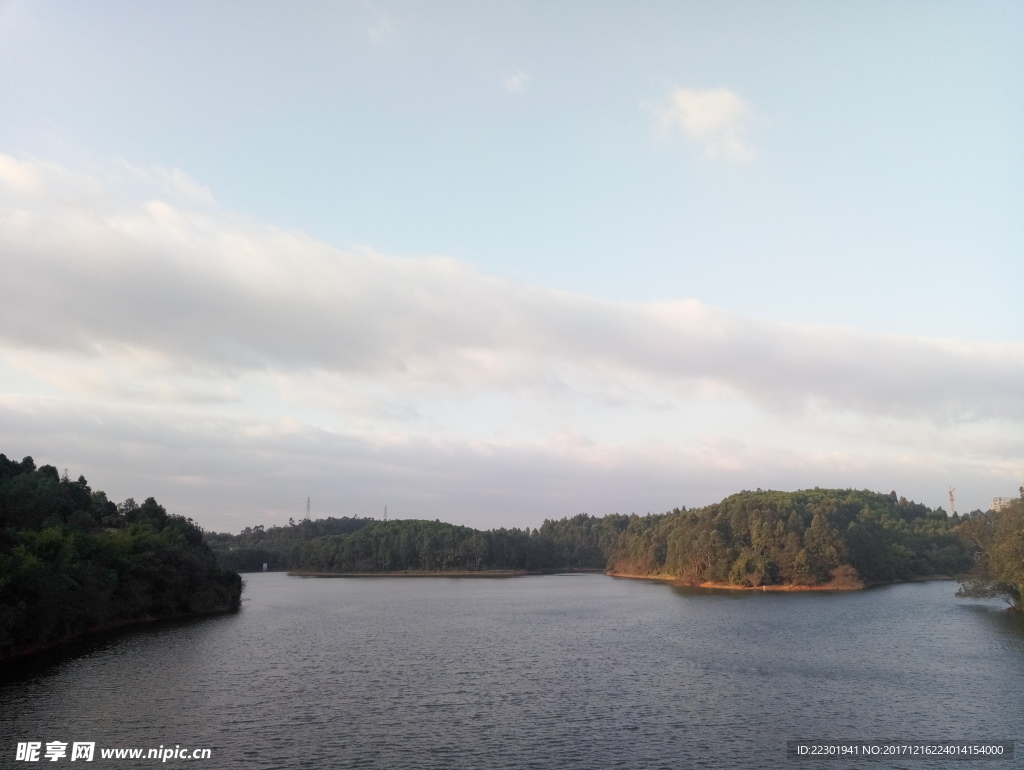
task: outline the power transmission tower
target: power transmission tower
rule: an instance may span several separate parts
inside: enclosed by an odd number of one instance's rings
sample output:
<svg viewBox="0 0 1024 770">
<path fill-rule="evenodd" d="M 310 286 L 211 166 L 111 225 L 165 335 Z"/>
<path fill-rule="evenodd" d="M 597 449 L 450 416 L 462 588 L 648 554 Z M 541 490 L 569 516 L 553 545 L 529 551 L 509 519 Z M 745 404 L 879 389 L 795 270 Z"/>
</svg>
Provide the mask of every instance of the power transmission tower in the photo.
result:
<svg viewBox="0 0 1024 770">
<path fill-rule="evenodd" d="M 950 516 L 955 515 L 955 498 L 954 494 L 955 492 L 955 488 L 951 487 L 949 488 L 950 512 Z"/>
</svg>

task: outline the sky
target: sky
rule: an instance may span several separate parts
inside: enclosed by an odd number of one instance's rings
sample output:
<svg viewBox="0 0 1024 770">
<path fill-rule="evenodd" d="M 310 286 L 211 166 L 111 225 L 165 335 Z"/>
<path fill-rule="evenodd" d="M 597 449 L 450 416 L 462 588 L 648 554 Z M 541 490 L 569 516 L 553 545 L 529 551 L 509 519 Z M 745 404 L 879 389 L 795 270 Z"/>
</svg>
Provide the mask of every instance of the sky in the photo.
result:
<svg viewBox="0 0 1024 770">
<path fill-rule="evenodd" d="M 946 508 L 952 486 L 959 512 L 982 508 L 1024 484 L 1024 5 L 1012 2 L 270 2 L 211 0 L 163 3 L 0 0 L 0 453 L 56 466 L 116 499 L 149 497 L 215 531 L 281 523 L 311 515 L 440 519 L 476 527 L 528 526 L 574 514 L 644 513 L 705 505 L 744 489 L 867 488 Z"/>
</svg>

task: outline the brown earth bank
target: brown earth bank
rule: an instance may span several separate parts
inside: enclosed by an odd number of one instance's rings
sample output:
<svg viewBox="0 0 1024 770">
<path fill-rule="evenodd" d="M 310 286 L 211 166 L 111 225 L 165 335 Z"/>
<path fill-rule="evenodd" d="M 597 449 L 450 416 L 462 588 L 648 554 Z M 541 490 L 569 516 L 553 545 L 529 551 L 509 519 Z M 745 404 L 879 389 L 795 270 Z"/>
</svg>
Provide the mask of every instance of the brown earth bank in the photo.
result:
<svg viewBox="0 0 1024 770">
<path fill-rule="evenodd" d="M 453 577 L 462 578 L 502 578 L 558 574 L 577 574 L 584 573 L 603 574 L 604 570 L 597 568 L 572 568 L 568 569 L 530 570 L 520 570 L 432 571 L 413 570 L 384 572 L 323 572 L 294 570 L 287 573 L 289 576 L 302 577 L 329 578 L 379 577 L 428 577 L 449 578 Z"/>
<path fill-rule="evenodd" d="M 786 592 L 805 591 L 851 591 L 884 585 L 889 585 L 898 583 L 921 582 L 936 580 L 955 580 L 953 576 L 935 574 L 935 575 L 918 576 L 902 581 L 893 581 L 889 583 L 875 583 L 866 585 L 859 581 L 855 583 L 844 582 L 840 583 L 833 582 L 815 586 L 799 585 L 765 585 L 757 587 L 711 582 L 704 582 L 697 584 L 691 583 L 672 575 L 644 575 L 613 571 L 606 571 L 607 575 L 620 578 L 669 582 L 681 586 L 725 590 L 760 591 L 782 591 Z"/>
<path fill-rule="evenodd" d="M 760 591 L 813 591 L 862 590 L 864 584 L 839 586 L 828 584 L 814 586 L 796 585 L 764 585 L 756 587 L 723 583 L 712 582 L 692 583 L 671 575 L 644 575 L 609 571 L 605 573 L 611 577 L 640 580 L 652 580 L 672 583 L 676 585 L 689 587 L 725 590 Z"/>
<path fill-rule="evenodd" d="M 238 612 L 241 602 L 203 612 L 185 613 L 157 617 L 149 616 L 112 622 L 90 627 L 59 641 L 39 643 L 17 647 L 0 656 L 0 669 L 16 662 L 39 654 L 53 651 L 72 643 L 121 629 L 167 621 L 180 620 Z"/>
</svg>

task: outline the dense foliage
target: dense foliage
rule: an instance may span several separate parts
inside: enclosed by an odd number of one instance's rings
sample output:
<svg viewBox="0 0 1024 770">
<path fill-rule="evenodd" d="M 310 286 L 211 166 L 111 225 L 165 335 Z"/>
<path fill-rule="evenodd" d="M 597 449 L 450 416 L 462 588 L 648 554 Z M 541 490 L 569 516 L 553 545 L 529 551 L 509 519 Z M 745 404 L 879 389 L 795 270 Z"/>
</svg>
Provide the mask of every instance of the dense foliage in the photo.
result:
<svg viewBox="0 0 1024 770">
<path fill-rule="evenodd" d="M 815 586 L 830 583 L 838 587 L 890 582 L 931 574 L 954 574 L 968 570 L 971 564 L 970 554 L 956 534 L 956 523 L 941 509 L 932 510 L 891 493 L 887 495 L 866 491 L 816 489 L 790 493 L 770 491 L 742 492 L 710 506 L 689 511 L 678 509 L 664 515 L 634 518 L 609 554 L 609 566 L 619 572 L 643 575 L 666 574 L 694 584 L 712 582 L 753 587 L 782 584 Z"/>
<path fill-rule="evenodd" d="M 974 512 L 960 523 L 961 535 L 973 551 L 976 563 L 974 568 L 964 581 L 958 595 L 964 597 L 997 597 L 1005 599 L 1015 610 L 1024 611 L 1024 487 L 1021 487 L 1021 497 L 999 511 Z"/>
<path fill-rule="evenodd" d="M 311 571 L 342 572 L 422 570 L 428 571 L 533 570 L 584 568 L 604 568 L 605 550 L 618 534 L 616 523 L 626 517 L 598 519 L 582 513 L 576 517 L 555 522 L 548 521 L 539 529 L 499 529 L 484 531 L 437 521 L 405 520 L 375 523 L 348 535 L 321 538 L 304 543 L 294 550 L 293 558 L 294 568 Z"/>
<path fill-rule="evenodd" d="M 582 568 L 603 569 L 606 563 L 605 554 L 628 523 L 628 517 L 615 515 L 599 518 L 583 514 L 570 518 L 546 522 L 538 529 L 499 529 L 484 531 L 435 521 L 413 520 L 382 521 L 348 517 L 290 523 L 285 527 L 251 527 L 237 535 L 206 533 L 206 539 L 223 565 L 243 571 L 257 571 L 266 563 L 269 569 L 290 569 L 319 572 L 537 570 Z"/>
<path fill-rule="evenodd" d="M 437 521 L 350 519 L 292 522 L 286 527 L 247 529 L 239 535 L 207 534 L 223 563 L 241 569 L 275 568 L 314 572 L 545 570 L 576 568 L 606 568 L 621 574 L 670 576 L 695 585 L 706 582 L 754 587 L 772 585 L 855 587 L 937 574 L 952 575 L 966 573 L 974 563 L 971 550 L 958 535 L 959 518 L 891 494 L 851 490 L 816 489 L 789 493 L 769 491 L 742 492 L 713 505 L 693 510 L 678 509 L 662 515 L 593 517 L 586 514 L 545 523 L 538 529 L 498 529 L 482 531 Z"/>
<path fill-rule="evenodd" d="M 263 526 L 247 527 L 237 536 L 227 533 L 207 532 L 204 536 L 206 542 L 216 554 L 219 562 L 223 567 L 242 572 L 260 571 L 265 563 L 270 571 L 291 569 L 293 563 L 292 554 L 300 544 L 318 538 L 352 533 L 376 522 L 373 518 L 345 517 L 315 520 L 305 519 L 299 522 L 290 521 L 288 526 L 276 526 L 268 529 Z"/>
<path fill-rule="evenodd" d="M 190 519 L 170 514 L 151 497 L 139 506 L 132 498 L 115 506 L 102 491 L 92 491 L 83 477 L 74 482 L 47 464 L 37 469 L 31 456 L 17 463 L 0 454 L 0 659 L 18 651 L 57 643 L 92 629 L 134 621 L 209 612 L 238 606 L 242 584 L 238 574 L 218 566 L 214 555 L 204 543 L 202 529 Z"/>
</svg>

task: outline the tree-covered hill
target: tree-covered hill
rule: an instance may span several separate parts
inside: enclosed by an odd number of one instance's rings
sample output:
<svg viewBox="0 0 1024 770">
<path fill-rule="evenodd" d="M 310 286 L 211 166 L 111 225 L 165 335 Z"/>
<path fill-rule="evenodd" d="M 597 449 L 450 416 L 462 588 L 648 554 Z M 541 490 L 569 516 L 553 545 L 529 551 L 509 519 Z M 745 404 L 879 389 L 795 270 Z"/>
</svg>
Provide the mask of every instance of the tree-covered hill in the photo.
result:
<svg viewBox="0 0 1024 770">
<path fill-rule="evenodd" d="M 224 564 L 241 569 L 259 570 L 265 562 L 271 568 L 326 573 L 429 571 L 548 570 L 598 567 L 623 575 L 672 577 L 689 584 L 711 583 L 749 587 L 773 585 L 855 587 L 935 575 L 963 575 L 975 566 L 974 548 L 960 536 L 960 519 L 897 496 L 862 490 L 813 489 L 794 492 L 758 491 L 737 493 L 716 504 L 693 510 L 677 509 L 665 514 L 596 517 L 585 514 L 544 523 L 539 529 L 496 529 L 484 531 L 437 521 L 409 520 L 331 519 L 293 523 L 286 527 L 248 528 L 239 535 L 206 534 Z"/>
<path fill-rule="evenodd" d="M 538 529 L 497 529 L 485 531 L 434 521 L 408 520 L 333 519 L 301 522 L 287 527 L 246 529 L 241 535 L 207 535 L 225 563 L 243 569 L 259 569 L 264 561 L 272 568 L 317 572 L 459 571 L 603 568 L 621 574 L 674 577 L 689 584 L 714 583 L 752 587 L 774 585 L 855 587 L 937 574 L 954 575 L 968 572 L 974 563 L 970 547 L 957 535 L 959 519 L 891 494 L 851 490 L 817 489 L 789 493 L 769 491 L 742 492 L 710 506 L 641 517 L 615 514 L 599 518 L 585 514 L 545 523 Z M 333 527 L 335 534 L 320 534 Z"/>
<path fill-rule="evenodd" d="M 212 551 L 204 544 L 202 529 L 190 519 L 170 514 L 151 497 L 140 505 L 131 498 L 116 506 L 102 491 L 93 491 L 83 476 L 74 482 L 49 465 L 37 468 L 31 456 L 17 463 L 0 454 L 0 660 L 22 652 L 59 643 L 88 631 L 126 623 L 226 610 L 238 607 L 242 587 L 239 575 L 218 565 Z"/>
<path fill-rule="evenodd" d="M 264 563 L 270 571 L 288 570 L 293 566 L 293 554 L 299 546 L 307 541 L 334 535 L 349 534 L 375 523 L 376 519 L 353 517 L 330 518 L 311 520 L 307 518 L 299 522 L 290 520 L 288 525 L 267 528 L 263 526 L 247 527 L 237 535 L 207 531 L 204 535 L 205 541 L 216 554 L 219 562 L 224 567 L 241 572 L 261 571 Z"/>
<path fill-rule="evenodd" d="M 540 529 L 498 529 L 483 531 L 438 521 L 402 520 L 375 523 L 350 534 L 319 538 L 302 543 L 292 554 L 293 569 L 322 572 L 455 571 L 570 569 L 579 568 L 604 569 L 606 561 L 605 552 L 628 520 L 625 516 L 598 518 L 581 514 L 571 519 L 545 522 Z"/>
<path fill-rule="evenodd" d="M 241 571 L 259 571 L 265 562 L 270 570 L 287 569 L 322 572 L 532 570 L 583 568 L 602 569 L 606 566 L 606 553 L 630 519 L 616 514 L 602 518 L 581 514 L 557 521 L 545 521 L 539 529 L 499 529 L 484 531 L 435 521 L 413 520 L 378 521 L 374 519 L 345 517 L 291 522 L 285 527 L 248 527 L 239 534 L 205 533 L 206 541 L 213 549 L 222 565 Z"/>
<path fill-rule="evenodd" d="M 713 505 L 689 511 L 678 509 L 667 514 L 634 519 L 609 553 L 609 567 L 618 572 L 640 575 L 668 575 L 693 584 L 710 582 L 743 586 L 782 585 L 855 587 L 858 583 L 877 584 L 936 574 L 952 575 L 969 571 L 974 561 L 957 532 L 958 520 L 947 517 L 942 509 L 931 509 L 891 493 L 816 488 L 792 493 L 771 491 L 741 492 Z"/>
</svg>

